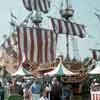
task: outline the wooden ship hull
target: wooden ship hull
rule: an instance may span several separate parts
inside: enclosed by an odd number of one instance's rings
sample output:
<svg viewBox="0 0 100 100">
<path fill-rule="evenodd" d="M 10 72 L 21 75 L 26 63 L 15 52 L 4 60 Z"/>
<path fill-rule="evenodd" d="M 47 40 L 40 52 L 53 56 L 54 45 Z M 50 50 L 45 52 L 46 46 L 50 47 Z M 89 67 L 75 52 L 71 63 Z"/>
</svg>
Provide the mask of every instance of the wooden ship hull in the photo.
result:
<svg viewBox="0 0 100 100">
<path fill-rule="evenodd" d="M 85 92 L 89 92 L 87 87 L 87 89 L 84 89 L 84 86 L 88 84 L 85 84 L 88 82 L 86 82 L 88 78 L 87 72 L 86 74 L 87 70 L 86 72 L 88 65 L 86 65 L 83 63 L 75 61 L 72 61 L 64 60 L 63 63 L 64 66 L 71 71 L 78 74 L 71 76 L 63 76 L 61 77 L 61 81 L 62 81 L 64 85 L 71 85 L 72 89 L 74 94 L 81 94 Z M 48 67 L 54 68 L 53 69 L 58 65 L 59 61 L 56 61 L 57 62 L 52 64 Z"/>
<path fill-rule="evenodd" d="M 90 85 L 86 82 L 88 82 L 88 78 L 87 71 L 88 66 L 92 64 L 92 62 L 91 62 L 86 65 L 85 63 L 81 62 L 64 60 L 63 62 L 62 62 L 65 67 L 69 70 L 74 73 L 78 73 L 77 74 L 70 76 L 63 76 L 62 75 L 61 80 L 64 85 L 71 85 L 72 89 L 74 94 L 81 94 L 87 92 L 89 92 L 89 87 L 86 86 L 87 84 Z M 33 69 L 40 69 L 42 69 L 37 71 L 40 71 L 42 74 L 42 76 L 44 72 L 45 73 L 52 70 L 56 68 L 59 63 L 59 59 L 56 59 L 56 62 L 51 64 L 46 65 L 42 65 L 37 68 L 36 67 L 36 65 L 32 65 Z M 44 67 L 45 66 L 47 67 Z"/>
</svg>

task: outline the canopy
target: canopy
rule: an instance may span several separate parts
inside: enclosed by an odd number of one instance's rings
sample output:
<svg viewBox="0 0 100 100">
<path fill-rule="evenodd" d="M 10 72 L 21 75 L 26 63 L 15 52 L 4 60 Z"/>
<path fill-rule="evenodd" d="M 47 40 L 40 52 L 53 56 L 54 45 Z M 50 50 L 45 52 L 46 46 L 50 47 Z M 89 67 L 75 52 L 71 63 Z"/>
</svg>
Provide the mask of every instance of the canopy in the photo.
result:
<svg viewBox="0 0 100 100">
<path fill-rule="evenodd" d="M 57 67 L 53 70 L 49 72 L 44 74 L 44 75 L 55 76 L 53 75 L 63 76 L 64 75 L 69 76 L 77 74 L 78 73 L 74 73 L 65 68 L 63 64 L 61 63 L 59 63 Z"/>
<path fill-rule="evenodd" d="M 90 74 L 100 74 L 100 65 L 97 65 L 92 71 L 88 72 Z"/>
<path fill-rule="evenodd" d="M 13 72 L 12 76 L 17 76 L 17 75 L 21 76 L 25 76 L 32 75 L 32 73 L 28 71 L 24 68 L 22 67 L 24 66 L 19 66 L 18 70 L 14 73 Z"/>
</svg>

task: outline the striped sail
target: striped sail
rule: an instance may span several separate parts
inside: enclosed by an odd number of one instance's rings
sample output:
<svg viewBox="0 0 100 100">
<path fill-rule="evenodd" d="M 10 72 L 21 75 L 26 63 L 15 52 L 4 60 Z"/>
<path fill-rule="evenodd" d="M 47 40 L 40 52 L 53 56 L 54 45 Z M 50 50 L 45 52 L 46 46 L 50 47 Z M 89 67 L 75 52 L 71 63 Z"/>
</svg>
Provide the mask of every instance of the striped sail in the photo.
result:
<svg viewBox="0 0 100 100">
<path fill-rule="evenodd" d="M 2 46 L 5 50 L 6 49 L 10 47 L 12 47 L 17 44 L 17 35 L 14 33 L 12 34 L 6 39 L 5 40 L 1 45 L 1 48 Z"/>
<path fill-rule="evenodd" d="M 53 29 L 56 33 L 60 33 L 67 34 L 71 35 L 78 36 L 81 38 L 84 38 L 85 36 L 85 26 L 80 24 L 72 23 L 71 21 L 67 21 L 63 20 L 50 17 Z"/>
<path fill-rule="evenodd" d="M 19 57 L 19 63 L 21 63 L 23 59 L 24 56 L 24 62 L 30 61 L 30 62 L 34 64 L 34 63 L 38 64 L 42 64 L 49 63 L 55 60 L 56 48 L 56 34 L 54 33 L 50 30 L 40 29 L 27 27 L 21 26 L 17 28 L 18 37 L 18 41 Z"/>
<path fill-rule="evenodd" d="M 24 7 L 28 10 L 30 11 L 34 10 L 39 11 L 46 13 L 47 13 L 50 7 L 50 1 L 48 0 L 23 0 Z"/>
</svg>

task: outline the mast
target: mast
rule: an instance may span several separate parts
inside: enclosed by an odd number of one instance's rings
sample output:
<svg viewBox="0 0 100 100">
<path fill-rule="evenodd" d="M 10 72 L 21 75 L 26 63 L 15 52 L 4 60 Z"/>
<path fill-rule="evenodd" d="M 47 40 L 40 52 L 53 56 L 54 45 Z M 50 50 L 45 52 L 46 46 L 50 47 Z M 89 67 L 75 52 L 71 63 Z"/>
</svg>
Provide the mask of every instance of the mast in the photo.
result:
<svg viewBox="0 0 100 100">
<path fill-rule="evenodd" d="M 90 48 L 91 53 L 92 51 L 92 55 L 93 59 L 97 60 L 96 61 L 100 60 L 100 49 L 94 49 Z M 99 10 L 95 8 L 96 12 L 94 14 L 97 18 L 100 23 L 100 10 Z M 97 44 L 97 43 L 96 42 L 96 44 Z M 98 42 L 98 44 L 99 44 L 99 43 Z"/>
<path fill-rule="evenodd" d="M 61 9 L 60 13 L 62 17 L 66 20 L 70 20 L 71 17 L 73 17 L 74 11 L 69 1 L 70 0 L 65 0 L 64 4 L 68 5 L 63 9 Z M 70 60 L 69 53 L 69 36 L 67 32 L 66 35 L 66 49 L 67 55 L 66 56 L 66 60 Z"/>
</svg>

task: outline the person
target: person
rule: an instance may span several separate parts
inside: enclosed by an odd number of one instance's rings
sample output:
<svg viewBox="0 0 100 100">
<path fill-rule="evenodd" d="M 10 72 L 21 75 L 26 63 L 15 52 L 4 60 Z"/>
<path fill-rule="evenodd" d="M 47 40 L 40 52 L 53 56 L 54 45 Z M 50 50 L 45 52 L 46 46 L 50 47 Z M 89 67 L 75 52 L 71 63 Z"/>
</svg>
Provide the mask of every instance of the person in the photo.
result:
<svg viewBox="0 0 100 100">
<path fill-rule="evenodd" d="M 30 86 L 24 86 L 23 92 L 24 100 L 32 100 L 32 93 L 29 87 Z"/>
<path fill-rule="evenodd" d="M 70 85 L 66 85 L 68 86 L 64 86 L 63 88 L 64 100 L 71 100 L 73 94 L 72 90 L 72 86 Z"/>
<path fill-rule="evenodd" d="M 50 100 L 61 100 L 61 94 L 62 90 L 61 89 L 61 85 L 59 81 L 55 78 L 53 78 L 51 88 L 50 96 Z"/>
<path fill-rule="evenodd" d="M 13 95 L 17 94 L 16 93 L 15 89 L 16 91 L 15 86 L 16 88 L 16 82 L 17 81 L 13 80 L 10 82 L 10 86 L 9 84 L 10 90 L 9 88 L 10 92 L 10 96 Z"/>
<path fill-rule="evenodd" d="M 34 80 L 32 86 L 31 85 L 32 96 L 33 100 L 39 100 L 40 98 L 41 88 L 41 84 L 36 80 Z"/>
<path fill-rule="evenodd" d="M 22 83 L 20 82 L 16 82 L 16 93 L 22 96 L 23 96 L 23 92 Z"/>
<path fill-rule="evenodd" d="M 50 100 L 50 96 L 51 86 L 47 81 L 45 82 L 44 91 L 46 91 L 48 100 Z"/>
<path fill-rule="evenodd" d="M 92 91 L 96 91 L 96 86 L 99 85 L 96 81 L 96 79 L 93 79 L 92 84 L 91 82 L 90 88 Z"/>
<path fill-rule="evenodd" d="M 47 97 L 48 93 L 45 89 L 43 92 L 43 96 L 38 100 L 49 100 Z"/>
<path fill-rule="evenodd" d="M 4 87 L 2 86 L 2 82 L 0 82 L 0 100 L 4 100 Z"/>
</svg>

